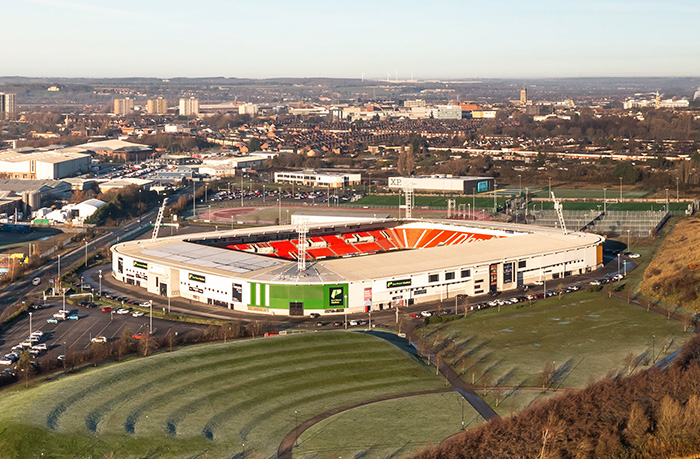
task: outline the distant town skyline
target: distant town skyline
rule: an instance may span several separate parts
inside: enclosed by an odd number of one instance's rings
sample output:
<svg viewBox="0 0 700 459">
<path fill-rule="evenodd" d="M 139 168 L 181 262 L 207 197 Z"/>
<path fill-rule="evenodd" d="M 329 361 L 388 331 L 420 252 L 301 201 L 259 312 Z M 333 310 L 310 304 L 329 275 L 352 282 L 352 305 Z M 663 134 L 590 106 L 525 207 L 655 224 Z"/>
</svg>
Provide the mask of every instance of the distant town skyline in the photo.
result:
<svg viewBox="0 0 700 459">
<path fill-rule="evenodd" d="M 700 41 L 696 26 L 700 19 L 700 6 L 691 1 L 671 0 L 663 3 L 622 0 L 579 2 L 497 0 L 490 2 L 436 0 L 430 3 L 407 0 L 336 2 L 309 0 L 291 2 L 272 0 L 256 2 L 214 0 L 198 3 L 177 0 L 123 1 L 108 4 L 78 0 L 20 0 L 3 5 L 3 34 L 6 40 L 0 51 L 0 76 L 57 77 L 195 77 L 218 76 L 249 78 L 299 77 L 336 77 L 409 80 L 421 79 L 700 76 L 700 62 L 697 58 Z"/>
</svg>

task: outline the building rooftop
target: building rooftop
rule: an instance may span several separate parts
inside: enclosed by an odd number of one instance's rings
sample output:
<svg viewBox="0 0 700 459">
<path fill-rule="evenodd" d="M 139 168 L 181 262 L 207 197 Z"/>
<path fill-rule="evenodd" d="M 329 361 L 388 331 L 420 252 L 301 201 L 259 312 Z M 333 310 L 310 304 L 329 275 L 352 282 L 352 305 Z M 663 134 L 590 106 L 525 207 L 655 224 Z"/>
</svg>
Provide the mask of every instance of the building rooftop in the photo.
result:
<svg viewBox="0 0 700 459">
<path fill-rule="evenodd" d="M 64 161 L 89 157 L 91 156 L 83 152 L 79 152 L 74 149 L 63 149 L 61 150 L 54 150 L 50 151 L 34 150 L 30 152 L 22 152 L 15 150 L 8 150 L 0 153 L 0 161 L 11 162 L 24 162 L 33 160 L 48 163 L 59 163 Z"/>
<path fill-rule="evenodd" d="M 76 146 L 79 148 L 86 150 L 114 151 L 124 149 L 152 149 L 149 145 L 133 143 L 115 139 L 107 140 L 94 142 L 90 142 Z"/>
<path fill-rule="evenodd" d="M 422 221 L 408 225 L 439 225 L 444 224 L 464 226 L 474 230 L 510 236 L 495 238 L 484 241 L 422 249 L 398 250 L 382 253 L 321 260 L 308 263 L 309 269 L 301 277 L 296 274 L 296 261 L 198 244 L 192 241 L 225 239 L 256 234 L 294 234 L 295 228 L 291 225 L 212 232 L 202 235 L 185 235 L 162 238 L 154 243 L 147 241 L 133 241 L 114 246 L 118 253 L 156 262 L 164 261 L 177 267 L 207 274 L 230 276 L 233 272 L 237 277 L 265 281 L 316 283 L 321 282 L 355 281 L 371 278 L 397 278 L 418 272 L 427 272 L 478 265 L 495 260 L 514 261 L 540 253 L 547 254 L 600 244 L 604 237 L 588 233 L 570 233 L 565 235 L 556 229 L 535 227 L 528 225 L 510 225 L 487 222 Z M 314 224 L 315 228 L 332 227 L 340 231 L 352 224 Z M 387 224 L 387 220 L 379 220 L 375 222 Z"/>
</svg>

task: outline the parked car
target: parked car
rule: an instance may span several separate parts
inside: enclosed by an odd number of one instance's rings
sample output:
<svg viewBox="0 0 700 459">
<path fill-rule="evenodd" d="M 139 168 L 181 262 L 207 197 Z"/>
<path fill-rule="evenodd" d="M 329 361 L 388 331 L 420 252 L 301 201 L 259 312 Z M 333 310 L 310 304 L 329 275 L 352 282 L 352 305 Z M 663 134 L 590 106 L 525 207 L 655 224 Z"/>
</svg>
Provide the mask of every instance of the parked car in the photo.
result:
<svg viewBox="0 0 700 459">
<path fill-rule="evenodd" d="M 126 308 L 120 308 L 116 310 L 116 313 L 122 315 L 131 313 L 130 312 L 130 310 Z"/>
<path fill-rule="evenodd" d="M 39 277 L 35 277 L 32 281 L 32 285 L 37 286 L 41 283 L 41 278 Z"/>
<path fill-rule="evenodd" d="M 421 311 L 421 313 L 420 313 L 422 317 L 430 317 L 434 314 L 432 312 L 428 311 Z"/>
<path fill-rule="evenodd" d="M 133 335 L 132 334 L 132 338 L 138 340 L 143 339 L 145 336 L 145 334 L 140 332 Z"/>
<path fill-rule="evenodd" d="M 52 324 L 56 324 L 60 321 L 56 318 L 54 317 L 50 317 L 52 318 L 47 319 L 47 323 Z"/>
<path fill-rule="evenodd" d="M 101 308 L 102 313 L 103 312 L 112 312 L 113 310 L 113 308 L 109 306 L 105 306 Z"/>
<path fill-rule="evenodd" d="M 107 342 L 107 338 L 104 336 L 100 336 L 102 335 L 94 337 L 91 340 L 92 343 L 105 343 Z"/>
<path fill-rule="evenodd" d="M 319 318 L 320 316 L 320 314 L 316 313 L 313 313 L 309 314 L 309 317 L 313 319 Z"/>
<path fill-rule="evenodd" d="M 72 320 L 79 320 L 79 315 L 74 313 L 67 316 L 67 319 Z"/>
<path fill-rule="evenodd" d="M 132 316 L 137 318 L 140 317 L 144 316 L 144 313 L 141 311 L 134 311 L 132 314 Z"/>
<path fill-rule="evenodd" d="M 602 284 L 600 280 L 593 280 L 589 282 L 590 285 L 595 286 L 600 286 Z"/>
<path fill-rule="evenodd" d="M 52 317 L 57 319 L 64 320 L 65 320 L 66 316 L 65 313 L 61 312 L 57 313 L 54 313 Z"/>
<path fill-rule="evenodd" d="M 151 306 L 151 302 L 150 301 L 147 301 L 137 304 L 141 307 L 149 307 Z"/>
<path fill-rule="evenodd" d="M 356 326 L 358 325 L 358 321 L 356 320 L 350 320 L 349 323 L 350 326 Z"/>
</svg>

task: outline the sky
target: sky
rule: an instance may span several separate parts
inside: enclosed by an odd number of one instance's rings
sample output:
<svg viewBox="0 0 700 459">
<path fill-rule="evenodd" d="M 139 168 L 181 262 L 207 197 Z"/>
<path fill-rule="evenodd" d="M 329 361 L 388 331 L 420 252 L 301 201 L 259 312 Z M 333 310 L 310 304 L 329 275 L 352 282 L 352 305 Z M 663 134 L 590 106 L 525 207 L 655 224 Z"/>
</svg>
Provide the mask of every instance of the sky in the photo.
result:
<svg viewBox="0 0 700 459">
<path fill-rule="evenodd" d="M 561 0 L 344 0 L 189 0 L 4 0 L 0 44 L 0 76 L 61 77 L 196 77 L 219 76 L 249 78 L 308 77 L 393 78 L 403 79 L 540 78 L 617 76 L 626 77 L 659 76 L 700 76 L 700 2 L 693 0 L 638 1 L 618 0 L 565 1 Z"/>
</svg>

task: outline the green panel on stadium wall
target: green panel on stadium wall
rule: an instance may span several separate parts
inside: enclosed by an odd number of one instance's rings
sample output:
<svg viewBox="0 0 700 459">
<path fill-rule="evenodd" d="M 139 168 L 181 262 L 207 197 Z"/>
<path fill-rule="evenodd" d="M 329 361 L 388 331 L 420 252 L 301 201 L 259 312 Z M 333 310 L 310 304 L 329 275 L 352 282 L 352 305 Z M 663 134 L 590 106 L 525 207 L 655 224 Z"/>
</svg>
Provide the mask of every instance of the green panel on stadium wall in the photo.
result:
<svg viewBox="0 0 700 459">
<path fill-rule="evenodd" d="M 348 284 L 303 285 L 269 284 L 269 306 L 266 306 L 266 284 L 261 284 L 251 283 L 251 301 L 250 305 L 258 307 L 267 307 L 277 309 L 289 309 L 289 302 L 302 302 L 305 310 L 317 309 L 321 310 L 341 308 L 345 307 L 345 297 L 348 291 Z M 260 293 L 260 301 L 258 301 L 257 294 L 258 289 L 257 285 L 260 285 L 259 289 Z"/>
</svg>

